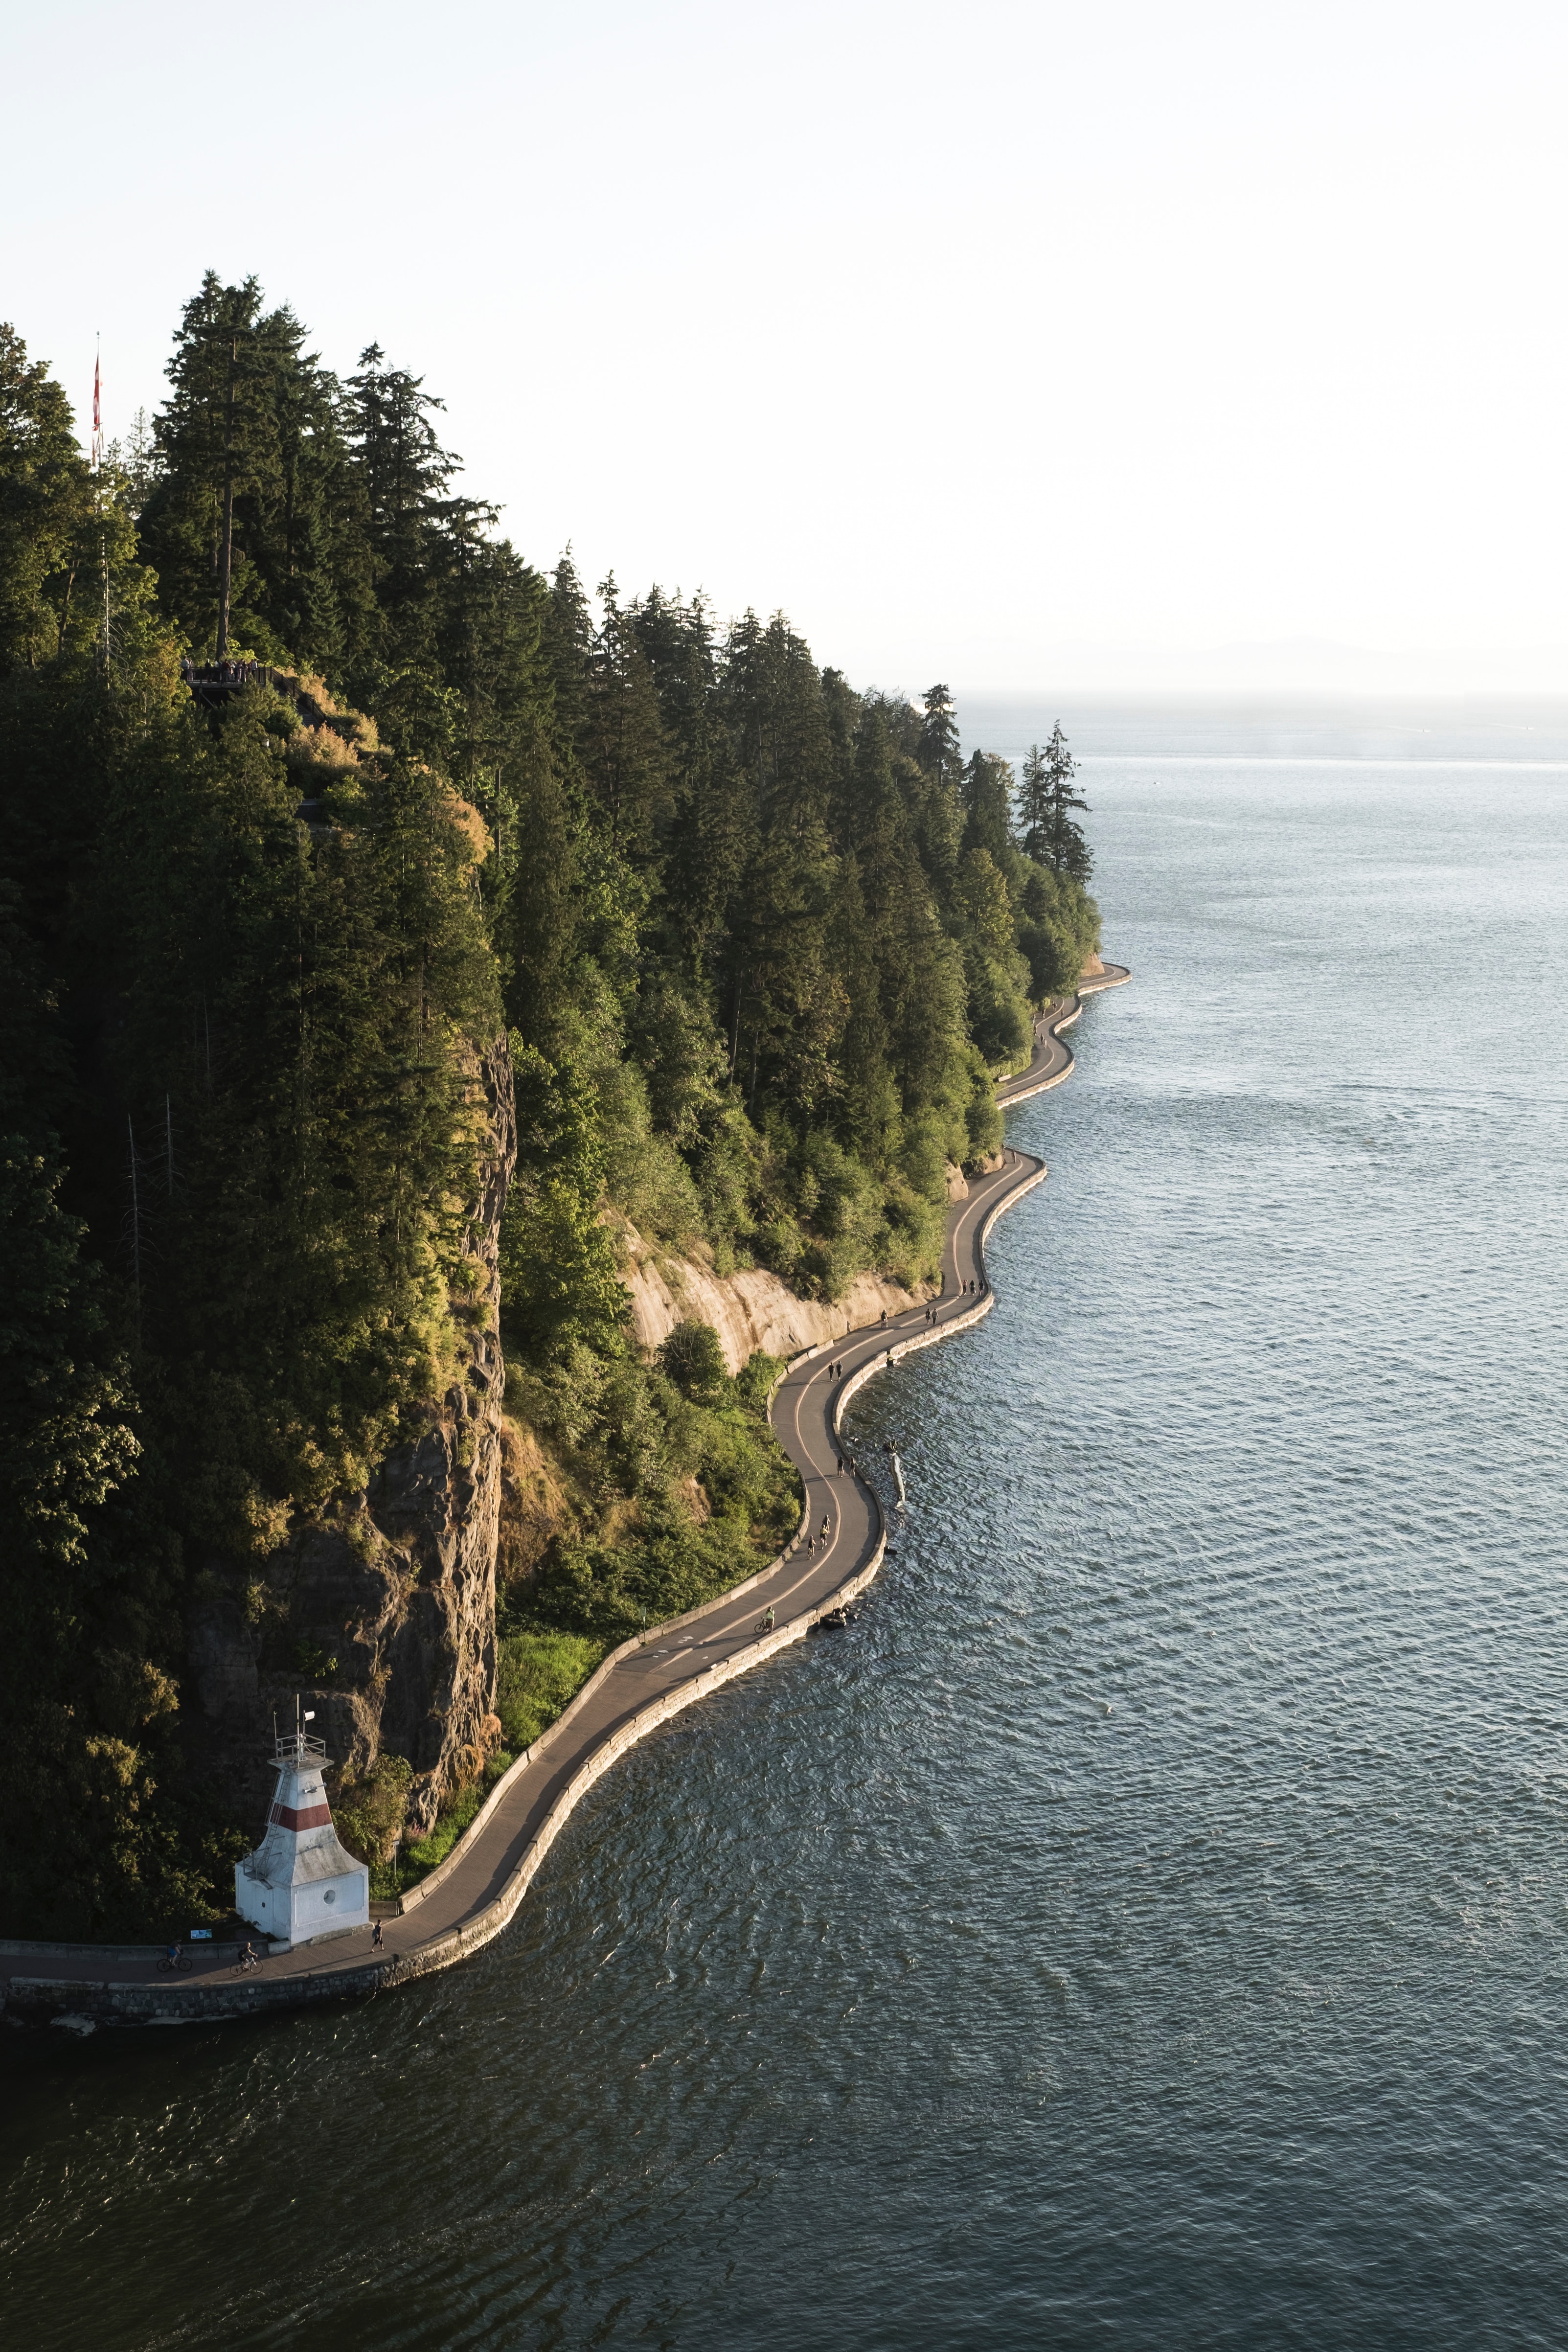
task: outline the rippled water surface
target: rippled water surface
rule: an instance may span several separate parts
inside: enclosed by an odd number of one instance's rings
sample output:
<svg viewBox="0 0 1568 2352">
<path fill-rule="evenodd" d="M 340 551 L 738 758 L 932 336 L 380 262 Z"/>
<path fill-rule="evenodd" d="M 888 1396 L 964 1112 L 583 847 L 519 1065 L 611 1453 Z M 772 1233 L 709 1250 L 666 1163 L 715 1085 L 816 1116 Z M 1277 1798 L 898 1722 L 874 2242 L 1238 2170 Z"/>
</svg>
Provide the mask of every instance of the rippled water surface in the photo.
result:
<svg viewBox="0 0 1568 2352">
<path fill-rule="evenodd" d="M 15 2347 L 1561 2347 L 1568 2334 L 1568 1609 L 1563 1515 L 1566 769 L 1510 737 L 1500 766 L 1375 763 L 1248 758 L 1257 731 L 1125 734 L 1084 725 L 1107 946 L 1136 976 L 1080 1023 L 1076 1077 L 1009 1122 L 1053 1170 L 992 1244 L 999 1308 L 977 1333 L 912 1359 L 857 1407 L 861 1435 L 901 1439 L 915 1507 L 909 1537 L 851 1632 L 804 1645 L 651 1739 L 583 1804 L 510 1934 L 467 1968 L 375 2004 L 252 2030 L 4 2036 L 8 2342 Z"/>
</svg>

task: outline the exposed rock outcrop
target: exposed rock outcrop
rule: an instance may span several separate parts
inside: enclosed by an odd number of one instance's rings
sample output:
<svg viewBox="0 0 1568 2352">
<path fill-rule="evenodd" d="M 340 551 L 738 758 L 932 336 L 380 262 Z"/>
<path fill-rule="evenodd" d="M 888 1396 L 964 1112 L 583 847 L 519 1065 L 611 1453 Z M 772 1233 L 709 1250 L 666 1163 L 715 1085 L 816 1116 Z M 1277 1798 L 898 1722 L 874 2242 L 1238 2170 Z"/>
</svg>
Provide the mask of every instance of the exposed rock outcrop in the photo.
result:
<svg viewBox="0 0 1568 2352">
<path fill-rule="evenodd" d="M 718 1335 L 730 1373 L 737 1372 L 758 1348 L 785 1359 L 810 1346 L 829 1342 L 853 1328 L 875 1320 L 884 1307 L 891 1316 L 934 1294 L 934 1284 L 908 1291 L 890 1280 L 871 1275 L 860 1276 L 841 1298 L 831 1304 L 800 1298 L 776 1276 L 758 1268 L 722 1277 L 700 1261 L 656 1252 L 631 1227 L 624 1228 L 629 1259 L 623 1275 L 632 1297 L 632 1324 L 638 1344 L 652 1350 L 682 1321 L 692 1318 L 710 1324 Z"/>
<path fill-rule="evenodd" d="M 406 1759 L 413 1772 L 407 1815 L 410 1833 L 423 1832 L 455 1789 L 474 1776 L 495 1737 L 495 1574 L 502 1470 L 503 1363 L 498 1338 L 500 1218 L 517 1151 L 512 1082 L 506 1040 L 499 1039 L 480 1065 L 490 1124 L 465 1287 L 453 1304 L 456 1378 L 422 1408 L 423 1429 L 380 1464 L 362 1493 L 340 1496 L 292 1529 L 288 1540 L 259 1566 L 209 1560 L 188 1629 L 193 1748 L 237 1821 L 262 1826 L 272 1783 L 263 1748 L 274 1711 L 290 1722 L 300 1692 L 344 1777 L 363 1776 L 384 1750 Z"/>
<path fill-rule="evenodd" d="M 537 1570 L 552 1539 L 571 1525 L 573 1512 L 558 1464 L 546 1454 L 535 1433 L 508 1417 L 500 1422 L 502 1455 L 500 1515 L 497 1564 L 497 1588 L 527 1581 Z"/>
</svg>

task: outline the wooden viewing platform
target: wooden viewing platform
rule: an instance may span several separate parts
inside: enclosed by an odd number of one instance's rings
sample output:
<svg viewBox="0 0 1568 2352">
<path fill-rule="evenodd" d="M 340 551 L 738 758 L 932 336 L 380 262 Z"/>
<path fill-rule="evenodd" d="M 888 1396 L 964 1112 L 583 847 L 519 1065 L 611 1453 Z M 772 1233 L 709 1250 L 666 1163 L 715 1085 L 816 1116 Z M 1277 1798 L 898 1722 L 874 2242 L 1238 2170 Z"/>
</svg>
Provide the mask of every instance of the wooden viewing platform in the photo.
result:
<svg viewBox="0 0 1568 2352">
<path fill-rule="evenodd" d="M 229 659 L 197 665 L 187 658 L 181 663 L 181 676 L 195 699 L 212 708 L 256 683 L 270 685 L 281 691 L 293 691 L 296 682 L 292 677 L 256 661 Z"/>
</svg>

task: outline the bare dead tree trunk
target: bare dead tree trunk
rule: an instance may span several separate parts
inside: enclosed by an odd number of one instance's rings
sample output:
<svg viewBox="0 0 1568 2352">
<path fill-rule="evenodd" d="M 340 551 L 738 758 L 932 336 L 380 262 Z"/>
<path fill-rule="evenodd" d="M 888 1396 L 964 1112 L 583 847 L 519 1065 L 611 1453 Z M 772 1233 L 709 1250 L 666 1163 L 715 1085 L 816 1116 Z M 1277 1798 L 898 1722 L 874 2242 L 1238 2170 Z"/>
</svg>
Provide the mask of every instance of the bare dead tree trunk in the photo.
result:
<svg viewBox="0 0 1568 2352">
<path fill-rule="evenodd" d="M 128 1127 L 131 1196 L 131 1233 L 137 1331 L 140 1343 L 141 1321 L 141 1243 L 137 1159 L 132 1119 L 128 1113 Z"/>
<path fill-rule="evenodd" d="M 232 337 L 226 397 L 223 520 L 220 556 L 220 604 L 215 658 L 225 659 L 228 647 L 231 591 L 234 490 L 234 421 L 237 367 L 237 337 Z"/>
</svg>

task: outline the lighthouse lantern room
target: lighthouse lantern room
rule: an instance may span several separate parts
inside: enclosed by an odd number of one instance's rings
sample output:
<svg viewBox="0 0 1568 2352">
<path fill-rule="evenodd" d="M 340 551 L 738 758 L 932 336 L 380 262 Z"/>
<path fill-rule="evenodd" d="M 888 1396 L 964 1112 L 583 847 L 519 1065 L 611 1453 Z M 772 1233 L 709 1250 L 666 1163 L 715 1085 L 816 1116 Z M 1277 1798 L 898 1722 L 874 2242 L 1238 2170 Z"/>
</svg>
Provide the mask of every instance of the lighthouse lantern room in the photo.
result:
<svg viewBox="0 0 1568 2352">
<path fill-rule="evenodd" d="M 258 1847 L 235 1866 L 235 1908 L 241 1916 L 279 1944 L 295 1945 L 322 1938 L 367 1924 L 369 1917 L 369 1870 L 341 1846 L 333 1826 L 322 1777 L 328 1760 L 324 1742 L 303 1729 L 311 1717 L 308 1713 L 291 1735 L 275 1735 L 276 1790 L 264 1839 Z"/>
</svg>

